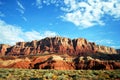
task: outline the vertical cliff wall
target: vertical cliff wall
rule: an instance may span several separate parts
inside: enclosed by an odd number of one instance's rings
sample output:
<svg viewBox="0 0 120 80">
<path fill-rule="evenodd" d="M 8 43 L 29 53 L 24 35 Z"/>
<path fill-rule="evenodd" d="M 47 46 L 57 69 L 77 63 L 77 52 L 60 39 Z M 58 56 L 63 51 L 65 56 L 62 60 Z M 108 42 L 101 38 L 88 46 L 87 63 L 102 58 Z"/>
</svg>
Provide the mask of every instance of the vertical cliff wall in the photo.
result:
<svg viewBox="0 0 120 80">
<path fill-rule="evenodd" d="M 59 53 L 63 54 L 76 55 L 84 55 L 86 53 L 100 53 L 113 54 L 117 54 L 117 52 L 114 48 L 103 46 L 97 45 L 93 42 L 88 42 L 86 39 L 82 38 L 74 39 L 72 40 L 68 38 L 62 37 L 49 37 L 42 39 L 38 41 L 36 40 L 35 40 L 31 42 L 17 42 L 16 45 L 12 46 L 9 46 L 4 44 L 0 45 L 0 55 L 26 55 L 40 54 L 44 54 L 45 52 L 52 53 Z"/>
</svg>

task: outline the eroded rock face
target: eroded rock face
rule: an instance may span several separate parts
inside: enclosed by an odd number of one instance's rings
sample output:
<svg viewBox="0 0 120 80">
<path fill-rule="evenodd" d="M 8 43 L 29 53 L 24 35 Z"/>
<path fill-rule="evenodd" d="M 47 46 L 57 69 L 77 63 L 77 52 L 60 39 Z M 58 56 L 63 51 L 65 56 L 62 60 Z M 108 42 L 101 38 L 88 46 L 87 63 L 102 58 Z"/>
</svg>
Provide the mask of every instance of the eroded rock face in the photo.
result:
<svg viewBox="0 0 120 80">
<path fill-rule="evenodd" d="M 101 46 L 97 45 L 97 51 L 103 53 L 109 53 L 110 54 L 117 53 L 117 52 L 114 48 L 103 46 Z"/>
<path fill-rule="evenodd" d="M 72 62 L 68 62 L 64 60 L 63 59 L 62 57 L 58 56 L 51 56 L 49 57 L 44 57 L 44 59 L 42 58 L 38 58 L 33 61 L 32 66 L 34 69 L 50 69 L 63 70 L 74 70 L 75 68 L 74 63 Z"/>
<path fill-rule="evenodd" d="M 0 56 L 2 56 L 6 55 L 6 54 L 8 50 L 6 49 L 10 48 L 10 46 L 5 44 L 0 44 Z"/>
<path fill-rule="evenodd" d="M 44 54 L 44 52 L 53 53 L 67 54 L 72 55 L 87 55 L 84 53 L 98 53 L 96 52 L 104 53 L 113 54 L 117 54 L 116 50 L 113 48 L 102 46 L 96 45 L 95 43 L 89 42 L 85 39 L 83 38 L 74 39 L 72 40 L 68 38 L 62 37 L 47 37 L 47 38 L 37 41 L 37 40 L 30 42 L 20 42 L 16 43 L 16 45 L 10 47 L 3 45 L 0 47 L 0 54 L 3 55 L 7 54 L 8 55 L 27 55 L 40 54 Z"/>
<path fill-rule="evenodd" d="M 75 64 L 71 62 L 67 63 L 65 61 L 53 60 L 49 60 L 51 61 L 40 62 L 35 64 L 33 68 L 34 69 L 50 69 L 63 70 L 74 70 L 75 69 L 74 65 Z"/>
<path fill-rule="evenodd" d="M 77 38 L 79 39 L 74 39 L 72 40 L 73 42 L 74 47 L 75 51 L 75 53 L 80 55 L 84 55 L 84 53 L 95 53 L 96 49 L 94 48 L 96 47 L 95 43 L 91 43 L 86 40 L 87 39 L 81 38 Z"/>
<path fill-rule="evenodd" d="M 104 61 L 97 59 L 92 59 L 94 58 L 88 59 L 89 58 L 81 60 L 80 61 L 80 57 L 74 59 L 75 66 L 77 70 L 81 69 L 85 69 L 86 71 L 86 69 L 95 70 L 107 70 L 120 69 L 120 62 L 110 61 Z"/>
<path fill-rule="evenodd" d="M 30 69 L 30 62 L 28 61 L 21 61 L 17 62 L 8 66 L 4 67 L 7 68 L 17 68 L 26 69 Z"/>
<path fill-rule="evenodd" d="M 120 62 L 108 61 L 103 61 L 98 59 L 94 59 L 91 57 L 90 56 L 86 57 L 73 57 L 75 58 L 64 56 L 64 57 L 60 55 L 49 55 L 45 56 L 34 57 L 31 59 L 27 58 L 23 59 L 24 58 L 20 59 L 8 60 L 4 60 L 0 61 L 0 68 L 15 68 L 30 69 L 48 69 L 63 70 L 78 70 L 82 69 L 86 70 L 90 69 L 91 70 L 107 70 L 120 69 Z"/>
</svg>

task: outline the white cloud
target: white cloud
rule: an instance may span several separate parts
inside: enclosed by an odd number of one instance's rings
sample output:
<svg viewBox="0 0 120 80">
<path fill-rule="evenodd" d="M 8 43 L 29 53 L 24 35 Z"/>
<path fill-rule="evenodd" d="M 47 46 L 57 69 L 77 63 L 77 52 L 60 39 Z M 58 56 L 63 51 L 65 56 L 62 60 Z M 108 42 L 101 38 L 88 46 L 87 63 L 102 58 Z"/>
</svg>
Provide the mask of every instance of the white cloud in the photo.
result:
<svg viewBox="0 0 120 80">
<path fill-rule="evenodd" d="M 64 0 L 65 7 L 61 7 L 61 11 L 62 9 L 65 13 L 66 14 L 60 17 L 69 22 L 71 22 L 77 26 L 79 26 L 83 28 L 86 28 L 91 27 L 95 25 L 103 25 L 106 23 L 102 20 L 102 16 L 103 18 L 104 14 L 107 14 L 111 16 L 116 19 L 119 18 L 120 18 L 120 1 L 118 0 L 87 0 L 89 1 L 85 0 L 80 0 L 82 1 L 74 0 Z"/>
<path fill-rule="evenodd" d="M 4 44 L 2 43 L 7 44 L 8 44 L 12 45 L 19 41 L 26 41 L 39 40 L 46 37 L 56 36 L 57 34 L 57 33 L 50 31 L 45 31 L 42 33 L 40 33 L 34 30 L 25 32 L 19 27 L 17 26 L 8 24 L 2 20 L 0 20 L 0 44 Z"/>
<path fill-rule="evenodd" d="M 45 31 L 43 35 L 43 36 L 47 37 L 47 36 L 51 37 L 59 35 L 54 32 L 50 31 Z"/>
<path fill-rule="evenodd" d="M 36 0 L 36 5 L 38 8 L 42 8 L 42 0 Z"/>
<path fill-rule="evenodd" d="M 27 21 L 27 18 L 23 16 L 22 15 L 22 19 L 25 21 Z"/>
<path fill-rule="evenodd" d="M 39 33 L 39 32 L 33 30 L 33 31 L 24 32 L 24 36 L 28 38 L 25 39 L 28 41 L 35 40 L 33 39 L 38 40 L 39 40 L 46 37 L 53 37 L 59 35 L 57 33 L 50 31 L 44 31 L 43 33 Z"/>
<path fill-rule="evenodd" d="M 17 2 L 18 6 L 22 9 L 24 10 L 25 9 L 22 4 L 18 1 Z"/>
<path fill-rule="evenodd" d="M 42 38 L 43 38 L 39 32 L 32 30 L 34 31 L 29 31 L 24 33 L 24 36 L 27 37 L 26 40 L 29 41 L 36 39 L 38 40 Z"/>
<path fill-rule="evenodd" d="M 116 49 L 120 49 L 120 46 L 110 46 Z"/>
<path fill-rule="evenodd" d="M 120 41 L 116 41 L 116 43 L 115 41 L 116 45 L 115 44 L 111 46 L 112 47 L 118 49 L 120 49 L 120 44 L 119 46 L 120 42 Z"/>
<path fill-rule="evenodd" d="M 21 14 L 24 14 L 25 10 L 24 6 L 18 1 L 17 0 L 17 5 L 20 7 L 16 9 L 18 10 Z"/>
<path fill-rule="evenodd" d="M 90 40 L 90 42 L 94 42 L 99 45 L 102 45 L 112 47 L 116 49 L 120 49 L 120 45 L 119 47 L 120 41 L 116 41 L 108 39 L 103 39 L 101 40 Z"/>
<path fill-rule="evenodd" d="M 20 27 L 16 27 L 12 25 L 6 24 L 4 21 L 0 20 L 0 43 L 5 43 L 10 44 L 8 43 L 13 44 L 18 41 L 23 41 L 23 39 L 19 36 L 22 35 L 21 33 L 23 32 L 21 31 Z"/>
<path fill-rule="evenodd" d="M 105 13 L 106 14 L 112 17 L 117 20 L 120 18 L 120 1 L 118 0 L 36 0 L 36 3 L 35 3 L 38 8 L 42 8 L 43 6 L 43 4 L 48 5 L 55 4 L 53 5 L 60 6 L 60 8 L 63 12 L 64 10 L 64 14 L 60 16 L 64 21 L 67 21 L 72 23 L 81 28 L 86 28 L 91 27 L 97 25 L 101 25 L 101 26 L 106 24 L 104 20 L 103 21 L 103 17 L 105 17 Z"/>
<path fill-rule="evenodd" d="M 24 14 L 24 10 L 20 9 L 15 9 L 17 10 L 22 14 Z"/>
<path fill-rule="evenodd" d="M 112 40 L 107 39 L 104 39 L 100 40 L 96 40 L 95 42 L 98 44 L 106 44 L 110 45 L 114 44 L 114 41 Z"/>
<path fill-rule="evenodd" d="M 0 10 L 0 17 L 5 17 L 5 13 L 4 15 Z"/>
<path fill-rule="evenodd" d="M 108 39 L 103 39 L 101 40 L 92 41 L 90 42 L 95 42 L 97 44 L 107 46 L 112 47 L 116 49 L 119 49 L 120 47 L 119 45 L 120 43 L 119 41 L 116 41 Z"/>
<path fill-rule="evenodd" d="M 23 5 L 18 1 L 17 2 L 17 6 L 18 4 L 19 8 L 15 9 L 21 13 L 21 18 L 25 21 L 27 21 L 27 18 L 24 16 L 23 15 L 25 11 L 25 9 Z"/>
<path fill-rule="evenodd" d="M 31 4 L 37 6 L 37 8 L 41 9 L 43 7 L 43 3 L 44 4 L 48 6 L 52 4 L 53 4 L 57 7 L 61 5 L 63 2 L 63 0 L 36 0 L 36 2 Z"/>
</svg>

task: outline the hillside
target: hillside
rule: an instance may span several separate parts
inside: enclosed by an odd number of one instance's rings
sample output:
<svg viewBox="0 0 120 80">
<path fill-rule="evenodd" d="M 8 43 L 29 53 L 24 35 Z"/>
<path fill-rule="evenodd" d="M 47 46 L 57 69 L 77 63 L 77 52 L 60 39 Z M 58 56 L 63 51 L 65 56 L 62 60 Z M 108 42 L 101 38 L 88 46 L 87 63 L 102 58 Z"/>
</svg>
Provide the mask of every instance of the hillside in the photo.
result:
<svg viewBox="0 0 120 80">
<path fill-rule="evenodd" d="M 16 45 L 10 46 L 5 44 L 1 44 L 0 47 L 0 54 L 1 56 L 8 55 L 28 55 L 43 54 L 47 52 L 48 53 L 59 53 L 63 54 L 76 55 L 84 55 L 92 53 L 92 54 L 94 53 L 98 53 L 113 54 L 117 54 L 117 52 L 114 48 L 103 46 L 97 45 L 93 42 L 90 42 L 83 38 L 71 39 L 63 37 L 46 37 L 46 38 L 36 41 L 38 40 L 36 40 L 29 42 L 17 42 Z"/>
<path fill-rule="evenodd" d="M 16 45 L 10 46 L 5 44 L 1 44 L 0 47 L 0 56 L 1 54 L 0 61 L 0 68 L 15 68 L 34 69 L 47 69 L 66 70 L 74 70 L 85 69 L 99 70 L 103 69 L 105 70 L 120 69 L 120 54 L 116 53 L 119 51 L 113 48 L 104 46 L 97 45 L 93 42 L 90 42 L 83 38 L 79 38 L 71 40 L 71 39 L 63 37 L 48 37 L 38 41 L 36 40 L 35 40 L 31 42 L 17 42 Z"/>
<path fill-rule="evenodd" d="M 96 57 L 93 58 L 93 56 L 70 56 L 66 54 L 42 54 L 44 55 L 32 56 L 6 56 L 0 57 L 0 68 L 15 68 L 30 69 L 48 69 L 63 70 L 78 70 L 82 69 L 89 70 L 87 69 L 94 70 L 107 70 L 120 69 L 120 63 L 119 61 L 120 59 L 117 60 L 112 60 L 112 58 L 113 56 L 110 58 L 111 60 L 105 60 L 98 57 L 94 58 Z M 119 57 L 120 58 L 120 54 Z"/>
</svg>

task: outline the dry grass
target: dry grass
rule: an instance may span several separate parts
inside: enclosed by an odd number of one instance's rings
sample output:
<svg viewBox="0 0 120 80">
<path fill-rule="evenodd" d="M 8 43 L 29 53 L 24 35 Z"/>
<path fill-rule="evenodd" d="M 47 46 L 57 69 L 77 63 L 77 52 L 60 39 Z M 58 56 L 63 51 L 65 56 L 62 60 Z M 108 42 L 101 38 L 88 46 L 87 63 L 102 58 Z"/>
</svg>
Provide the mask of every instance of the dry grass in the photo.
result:
<svg viewBox="0 0 120 80">
<path fill-rule="evenodd" d="M 15 80 L 120 80 L 120 70 L 46 70 L 34 69 L 36 70 L 32 69 L 7 69 L 1 68 L 0 71 L 0 80 L 10 80 L 8 79 Z"/>
</svg>

